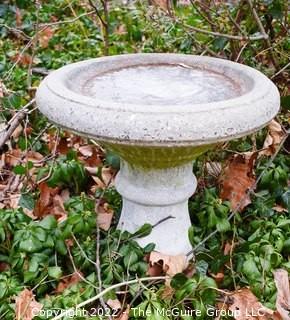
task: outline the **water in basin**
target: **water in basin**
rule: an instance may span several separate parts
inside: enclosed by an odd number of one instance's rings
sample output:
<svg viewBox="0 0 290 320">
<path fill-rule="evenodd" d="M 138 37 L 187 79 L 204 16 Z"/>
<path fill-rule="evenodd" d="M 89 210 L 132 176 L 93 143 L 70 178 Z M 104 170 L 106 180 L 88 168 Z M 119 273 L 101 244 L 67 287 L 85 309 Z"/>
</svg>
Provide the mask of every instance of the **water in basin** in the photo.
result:
<svg viewBox="0 0 290 320">
<path fill-rule="evenodd" d="M 176 105 L 197 104 L 225 100 L 236 97 L 240 94 L 240 88 L 238 84 L 225 75 L 208 70 L 194 68 L 182 65 L 148 65 L 142 66 L 129 67 L 101 74 L 91 78 L 82 86 L 82 93 L 88 96 L 118 103 L 144 105 Z"/>
</svg>

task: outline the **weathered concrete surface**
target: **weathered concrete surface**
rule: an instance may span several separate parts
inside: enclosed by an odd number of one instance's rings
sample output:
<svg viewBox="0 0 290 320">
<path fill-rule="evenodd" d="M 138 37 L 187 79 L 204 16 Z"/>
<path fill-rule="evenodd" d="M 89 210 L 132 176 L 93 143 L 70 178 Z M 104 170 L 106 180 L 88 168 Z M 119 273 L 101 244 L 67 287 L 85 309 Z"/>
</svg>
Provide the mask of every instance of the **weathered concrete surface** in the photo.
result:
<svg viewBox="0 0 290 320">
<path fill-rule="evenodd" d="M 181 166 L 172 168 L 143 170 L 137 167 L 132 166 L 122 160 L 120 170 L 116 178 L 116 188 L 123 198 L 123 205 L 121 217 L 119 221 L 118 228 L 134 233 L 138 229 L 145 223 L 149 223 L 153 225 L 157 224 L 150 235 L 144 238 L 137 240 L 142 247 L 151 242 L 157 243 L 157 250 L 167 254 L 174 255 L 188 252 L 191 247 L 187 236 L 189 227 L 191 226 L 188 210 L 188 198 L 194 193 L 197 184 L 196 179 L 192 172 L 192 163 Z M 167 220 L 158 224 L 162 219 Z"/>
<path fill-rule="evenodd" d="M 119 226 L 132 232 L 146 221 L 153 224 L 170 215 L 176 217 L 157 226 L 149 237 L 140 240 L 140 244 L 144 245 L 149 242 L 155 242 L 159 251 L 170 254 L 185 253 L 189 246 L 187 238 L 187 230 L 190 224 L 187 207 L 187 198 L 195 191 L 196 181 L 191 172 L 191 160 L 218 142 L 229 140 L 247 135 L 265 126 L 278 112 L 280 103 L 278 90 L 272 82 L 261 73 L 247 66 L 216 58 L 174 54 L 133 54 L 93 59 L 66 66 L 50 74 L 40 85 L 36 97 L 39 108 L 52 122 L 84 136 L 91 137 L 113 149 L 125 160 L 117 177 L 116 186 L 125 200 Z"/>
</svg>

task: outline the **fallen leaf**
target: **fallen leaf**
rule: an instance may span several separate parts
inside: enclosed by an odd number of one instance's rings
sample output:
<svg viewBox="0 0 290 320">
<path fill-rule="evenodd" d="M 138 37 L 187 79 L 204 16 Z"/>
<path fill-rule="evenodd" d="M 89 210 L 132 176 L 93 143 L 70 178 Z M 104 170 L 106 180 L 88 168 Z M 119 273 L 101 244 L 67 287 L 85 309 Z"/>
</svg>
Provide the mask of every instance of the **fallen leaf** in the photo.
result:
<svg viewBox="0 0 290 320">
<path fill-rule="evenodd" d="M 223 280 L 225 275 L 224 274 L 223 272 L 219 272 L 215 274 L 210 273 L 212 274 L 211 275 L 215 280 L 218 284 L 222 283 Z"/>
<path fill-rule="evenodd" d="M 42 217 L 46 215 L 49 211 L 49 207 L 51 202 L 51 195 L 52 193 L 56 194 L 57 192 L 56 188 L 53 189 L 53 188 L 48 187 L 47 183 L 44 182 L 39 185 L 40 195 L 35 205 L 34 211 L 34 215 L 38 217 Z"/>
<path fill-rule="evenodd" d="M 120 301 L 117 299 L 108 299 L 106 302 L 106 303 L 110 308 L 114 310 L 118 310 L 122 309 L 122 305 Z"/>
<path fill-rule="evenodd" d="M 24 289 L 16 298 L 16 305 L 15 309 L 16 315 L 16 320 L 30 320 L 34 318 L 39 312 L 42 309 L 43 305 L 37 302 L 34 297 L 33 292 L 27 289 Z"/>
<path fill-rule="evenodd" d="M 281 213 L 284 212 L 288 213 L 288 210 L 280 205 L 275 205 L 272 209 L 276 211 L 277 212 Z"/>
<path fill-rule="evenodd" d="M 21 65 L 22 66 L 27 66 L 31 64 L 32 63 L 32 59 L 33 59 L 31 55 L 27 54 L 21 54 L 17 53 L 17 54 L 11 57 L 11 60 L 15 63 L 17 63 Z"/>
<path fill-rule="evenodd" d="M 276 121 L 272 120 L 269 125 L 268 128 L 268 134 L 264 142 L 263 149 L 259 154 L 261 155 L 272 156 L 276 151 L 278 147 L 283 139 L 285 135 L 285 133 L 282 128 L 280 124 Z"/>
<path fill-rule="evenodd" d="M 93 147 L 90 145 L 82 145 L 84 146 L 80 146 L 78 150 L 83 156 L 88 157 L 92 156 L 93 154 Z"/>
<path fill-rule="evenodd" d="M 122 24 L 120 25 L 118 25 L 115 31 L 115 34 L 119 35 L 123 35 L 127 33 L 126 25 Z"/>
<path fill-rule="evenodd" d="M 278 312 L 282 318 L 284 320 L 290 320 L 290 292 L 289 279 L 288 272 L 282 269 L 279 269 L 274 271 L 274 278 L 277 290 L 276 307 Z"/>
<path fill-rule="evenodd" d="M 65 189 L 63 190 L 62 190 L 60 195 L 62 199 L 63 203 L 69 200 L 70 196 L 70 192 L 69 189 Z"/>
<path fill-rule="evenodd" d="M 220 180 L 220 197 L 224 200 L 230 201 L 232 210 L 242 211 L 245 207 L 251 203 L 250 195 L 247 193 L 249 188 L 253 186 L 255 182 L 255 178 L 253 172 L 253 166 L 256 159 L 257 155 L 256 153 L 251 153 L 249 154 L 243 154 L 236 155 L 229 160 L 225 168 L 222 176 Z"/>
<path fill-rule="evenodd" d="M 39 43 L 42 48 L 47 48 L 50 40 L 53 36 L 54 34 L 54 30 L 50 27 L 46 27 L 44 30 L 39 33 L 38 38 Z"/>
<path fill-rule="evenodd" d="M 159 7 L 166 11 L 169 11 L 169 1 L 167 0 L 152 0 L 152 2 L 154 5 Z"/>
<path fill-rule="evenodd" d="M 0 262 L 0 272 L 2 272 L 8 270 L 9 270 L 9 264 L 8 264 L 5 262 Z"/>
<path fill-rule="evenodd" d="M 50 214 L 54 215 L 58 221 L 59 222 L 65 220 L 67 216 L 67 214 L 64 207 L 63 201 L 64 201 L 62 197 L 59 193 L 60 191 L 58 187 L 54 188 L 49 187 L 46 182 L 44 182 L 39 185 L 40 194 L 39 198 L 36 203 L 35 206 L 33 213 L 36 217 L 41 218 L 42 218 Z"/>
<path fill-rule="evenodd" d="M 19 124 L 12 134 L 11 136 L 12 136 L 15 141 L 17 141 L 17 140 L 21 134 L 23 130 L 23 128 L 21 124 Z"/>
<path fill-rule="evenodd" d="M 167 255 L 154 251 L 150 253 L 149 260 L 149 265 L 147 273 L 151 276 L 156 275 L 156 266 L 162 266 L 162 271 L 167 275 L 171 277 L 172 277 L 176 274 L 181 272 L 186 269 L 187 265 L 187 261 L 186 256 L 182 255 L 173 256 Z M 171 280 L 169 279 L 166 281 L 166 285 L 170 286 L 169 285 Z M 159 267 L 158 268 L 159 271 Z"/>
<path fill-rule="evenodd" d="M 113 215 L 112 211 L 111 213 L 98 213 L 97 216 L 97 221 L 99 228 L 106 231 L 110 228 L 113 216 Z"/>
<path fill-rule="evenodd" d="M 5 89 L 3 88 L 5 88 L 1 80 L 0 81 L 0 98 L 3 98 L 4 96 Z"/>
<path fill-rule="evenodd" d="M 83 274 L 79 271 L 74 273 L 69 277 L 66 277 L 64 278 L 59 282 L 55 291 L 57 292 L 55 293 L 61 293 L 66 289 L 70 287 L 75 284 L 79 283 L 82 280 L 81 277 Z"/>
<path fill-rule="evenodd" d="M 17 28 L 21 27 L 22 23 L 22 17 L 21 10 L 17 7 L 16 6 L 15 13 L 16 26 Z"/>
<path fill-rule="evenodd" d="M 236 291 L 229 296 L 233 299 L 233 304 L 229 308 L 232 314 L 234 314 L 234 319 L 239 320 L 269 320 L 273 317 L 274 311 L 264 306 L 260 303 L 255 295 L 247 288 L 243 288 L 243 289 Z"/>
<path fill-rule="evenodd" d="M 164 288 L 161 294 L 161 298 L 167 300 L 171 300 L 169 299 L 173 298 L 175 291 L 172 287 L 168 286 L 164 286 Z"/>
<path fill-rule="evenodd" d="M 7 166 L 13 167 L 21 163 L 24 164 L 28 161 L 31 161 L 34 165 L 41 161 L 43 158 L 43 157 L 40 153 L 33 151 L 29 151 L 25 153 L 23 152 L 19 149 L 14 149 L 5 153 L 5 159 L 4 161 Z"/>
<path fill-rule="evenodd" d="M 206 162 L 205 166 L 206 166 L 207 173 L 212 176 L 216 178 L 220 176 L 222 168 L 222 166 L 220 162 L 216 162 L 212 161 L 210 162 Z"/>
<path fill-rule="evenodd" d="M 59 196 L 58 194 L 54 196 L 52 201 L 53 201 L 51 208 L 51 214 L 55 216 L 58 222 L 62 222 L 62 221 L 66 220 L 67 216 L 67 214 L 65 210 L 63 202 L 63 199 L 60 194 Z"/>
</svg>

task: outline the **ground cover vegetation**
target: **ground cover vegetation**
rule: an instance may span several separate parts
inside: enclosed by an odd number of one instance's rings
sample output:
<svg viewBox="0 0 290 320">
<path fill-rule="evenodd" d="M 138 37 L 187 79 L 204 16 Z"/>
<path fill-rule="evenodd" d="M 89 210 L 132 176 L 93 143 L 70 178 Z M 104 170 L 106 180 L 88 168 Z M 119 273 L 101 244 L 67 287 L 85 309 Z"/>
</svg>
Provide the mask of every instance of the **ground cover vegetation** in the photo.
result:
<svg viewBox="0 0 290 320">
<path fill-rule="evenodd" d="M 50 311 L 69 310 L 82 303 L 79 310 L 88 310 L 87 314 L 74 314 L 74 319 L 234 319 L 289 319 L 290 301 L 289 279 L 290 265 L 290 160 L 289 121 L 290 89 L 289 68 L 289 3 L 283 0 L 199 1 L 129 1 L 25 0 L 7 1 L 0 2 L 0 95 L 1 99 L 0 134 L 1 161 L 0 188 L 0 319 L 56 319 L 59 314 Z M 140 249 L 135 238 L 149 234 L 153 226 L 145 225 L 134 234 L 120 233 L 116 228 L 122 200 L 114 187 L 114 179 L 119 167 L 119 157 L 90 140 L 86 140 L 55 127 L 40 114 L 34 102 L 35 91 L 42 78 L 51 71 L 69 63 L 99 56 L 137 52 L 172 52 L 190 54 L 203 54 L 233 60 L 253 67 L 263 72 L 276 83 L 281 93 L 281 113 L 268 127 L 251 136 L 221 145 L 194 161 L 193 168 L 198 178 L 198 190 L 188 203 L 193 226 L 188 235 L 193 247 L 190 263 L 186 264 L 184 257 L 169 257 L 154 252 L 154 243 Z M 186 310 L 200 310 L 200 314 L 193 316 L 186 314 Z M 245 314 L 249 307 L 256 316 Z M 239 314 L 229 314 L 234 310 L 240 310 Z M 61 318 L 69 320 L 69 313 Z M 209 313 L 209 307 L 218 311 Z M 263 315 L 256 313 L 263 309 Z"/>
</svg>

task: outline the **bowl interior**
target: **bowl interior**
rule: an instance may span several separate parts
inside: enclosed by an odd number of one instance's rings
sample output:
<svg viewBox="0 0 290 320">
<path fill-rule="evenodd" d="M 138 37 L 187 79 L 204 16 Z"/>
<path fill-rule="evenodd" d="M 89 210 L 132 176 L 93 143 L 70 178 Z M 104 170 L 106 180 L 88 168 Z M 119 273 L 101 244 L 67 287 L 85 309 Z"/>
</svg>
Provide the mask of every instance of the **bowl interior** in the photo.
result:
<svg viewBox="0 0 290 320">
<path fill-rule="evenodd" d="M 184 65 L 164 64 L 149 64 L 147 65 L 136 65 L 108 71 L 100 74 L 97 73 L 89 78 L 83 80 L 81 86 L 74 89 L 83 95 L 95 98 L 100 98 L 109 102 L 124 103 L 129 104 L 140 105 L 145 103 L 149 105 L 177 105 L 206 103 L 230 99 L 241 95 L 242 89 L 241 84 L 224 74 L 207 69 L 201 69 L 197 67 L 192 67 Z"/>
<path fill-rule="evenodd" d="M 112 108 L 122 106 L 130 106 L 138 108 L 145 105 L 150 106 L 189 106 L 193 108 L 198 105 L 223 101 L 239 97 L 246 93 L 252 86 L 252 79 L 245 74 L 242 74 L 237 70 L 221 63 L 219 64 L 214 60 L 207 61 L 191 59 L 184 57 L 173 59 L 169 59 L 165 56 L 156 56 L 155 59 L 150 54 L 149 56 L 137 56 L 127 58 L 121 57 L 117 59 L 99 61 L 95 60 L 88 64 L 84 65 L 75 65 L 74 69 L 64 75 L 64 85 L 71 91 L 83 97 L 97 101 L 102 101 L 107 105 L 109 104 Z"/>
</svg>

